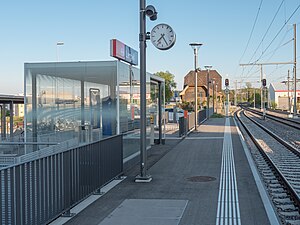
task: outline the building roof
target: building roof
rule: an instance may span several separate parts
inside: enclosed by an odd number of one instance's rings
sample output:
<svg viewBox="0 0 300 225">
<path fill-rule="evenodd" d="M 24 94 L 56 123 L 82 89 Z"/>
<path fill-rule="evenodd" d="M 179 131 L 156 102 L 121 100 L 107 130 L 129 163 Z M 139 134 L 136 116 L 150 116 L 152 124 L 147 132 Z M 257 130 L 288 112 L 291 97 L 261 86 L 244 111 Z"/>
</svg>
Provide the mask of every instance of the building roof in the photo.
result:
<svg viewBox="0 0 300 225">
<path fill-rule="evenodd" d="M 197 81 L 198 79 L 197 85 L 198 87 L 202 87 L 201 86 L 206 88 L 207 86 L 207 70 L 201 70 L 197 72 Z M 210 70 L 209 74 L 209 78 L 212 79 L 214 79 L 216 82 L 218 91 L 221 91 L 222 85 L 222 76 L 215 70 Z M 195 86 L 195 72 L 196 71 L 192 70 L 188 72 L 188 73 L 184 78 L 184 87 L 188 86 L 193 87 Z"/>
<path fill-rule="evenodd" d="M 270 83 L 270 86 L 272 86 L 272 88 L 276 91 L 274 92 L 279 91 L 288 91 L 288 83 L 285 81 L 282 82 Z M 290 82 L 290 91 L 294 89 L 294 85 L 293 82 Z M 299 91 L 300 89 L 300 82 L 297 82 L 297 91 Z"/>
<path fill-rule="evenodd" d="M 24 102 L 24 96 L 12 95 L 6 95 L 0 94 L 0 104 L 8 104 L 12 102 L 18 104 L 23 104 Z"/>
<path fill-rule="evenodd" d="M 183 95 L 185 95 L 186 90 L 190 87 L 188 85 L 184 88 L 185 89 L 180 92 L 180 96 Z"/>
</svg>

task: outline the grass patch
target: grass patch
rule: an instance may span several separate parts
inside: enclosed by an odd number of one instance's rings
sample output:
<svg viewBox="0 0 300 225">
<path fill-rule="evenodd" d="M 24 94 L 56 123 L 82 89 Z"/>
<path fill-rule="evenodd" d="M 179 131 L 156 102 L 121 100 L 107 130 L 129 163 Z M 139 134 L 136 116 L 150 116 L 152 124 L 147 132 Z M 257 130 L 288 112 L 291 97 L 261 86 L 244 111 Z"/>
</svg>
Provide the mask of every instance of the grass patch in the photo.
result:
<svg viewBox="0 0 300 225">
<path fill-rule="evenodd" d="M 215 113 L 210 117 L 213 118 L 224 118 L 224 115 Z"/>
</svg>

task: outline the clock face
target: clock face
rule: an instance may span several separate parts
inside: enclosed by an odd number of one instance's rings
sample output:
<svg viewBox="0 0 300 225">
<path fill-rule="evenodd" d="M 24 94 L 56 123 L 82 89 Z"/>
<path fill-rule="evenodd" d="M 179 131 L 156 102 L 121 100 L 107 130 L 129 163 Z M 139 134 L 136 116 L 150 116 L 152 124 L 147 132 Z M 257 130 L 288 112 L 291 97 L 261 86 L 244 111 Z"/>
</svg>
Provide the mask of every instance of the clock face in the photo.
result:
<svg viewBox="0 0 300 225">
<path fill-rule="evenodd" d="M 157 24 L 152 30 L 150 36 L 151 41 L 153 45 L 157 48 L 161 50 L 165 50 L 169 49 L 175 44 L 176 38 L 175 32 L 173 30 L 169 25 L 165 24 Z"/>
</svg>

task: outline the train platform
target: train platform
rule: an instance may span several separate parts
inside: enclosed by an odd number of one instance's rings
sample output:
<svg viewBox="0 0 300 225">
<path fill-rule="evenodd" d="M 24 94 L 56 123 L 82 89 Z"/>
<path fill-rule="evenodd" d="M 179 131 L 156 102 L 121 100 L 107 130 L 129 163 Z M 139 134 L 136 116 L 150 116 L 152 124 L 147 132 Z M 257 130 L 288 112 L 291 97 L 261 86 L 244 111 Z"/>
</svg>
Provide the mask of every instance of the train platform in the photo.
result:
<svg viewBox="0 0 300 225">
<path fill-rule="evenodd" d="M 263 185 L 259 178 L 253 162 L 246 146 L 241 139 L 233 118 L 210 118 L 184 139 L 167 139 L 165 145 L 157 145 L 153 147 L 148 156 L 149 166 L 149 173 L 153 179 L 150 183 L 135 183 L 135 177 L 139 172 L 139 165 L 125 171 L 126 178 L 108 192 L 99 198 L 64 224 L 99 225 L 178 225 L 210 225 L 215 224 L 238 225 L 242 224 L 253 225 L 272 225 L 279 224 Z"/>
</svg>

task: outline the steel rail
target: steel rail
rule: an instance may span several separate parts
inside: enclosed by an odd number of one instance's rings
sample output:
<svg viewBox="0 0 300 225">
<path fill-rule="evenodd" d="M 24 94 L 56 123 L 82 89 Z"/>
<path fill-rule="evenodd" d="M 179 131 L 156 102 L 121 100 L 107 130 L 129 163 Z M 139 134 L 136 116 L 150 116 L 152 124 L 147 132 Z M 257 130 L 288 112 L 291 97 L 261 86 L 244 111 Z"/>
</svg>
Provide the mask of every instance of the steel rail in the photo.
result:
<svg viewBox="0 0 300 225">
<path fill-rule="evenodd" d="M 300 122 L 298 121 L 293 120 L 286 118 L 280 117 L 266 113 L 266 117 L 273 120 L 281 123 L 294 128 L 296 129 L 300 129 Z M 262 115 L 262 113 L 258 111 L 251 109 L 247 108 L 243 108 L 243 109 L 254 113 L 260 115 Z"/>
<path fill-rule="evenodd" d="M 300 154 L 299 150 L 298 150 L 293 146 L 286 141 L 281 138 L 276 134 L 261 124 L 256 121 L 245 114 L 244 114 L 246 118 L 248 118 L 250 120 L 262 129 L 271 136 L 277 141 L 283 145 L 288 149 L 298 156 L 300 159 Z M 298 129 L 300 129 L 299 127 Z"/>
<path fill-rule="evenodd" d="M 236 114 L 242 110 L 237 110 L 234 115 L 235 117 L 242 126 L 249 136 L 253 142 L 260 152 L 262 156 L 267 162 L 271 169 L 272 170 L 279 181 L 279 182 L 283 184 L 287 191 L 290 195 L 291 199 L 293 200 L 295 204 L 298 208 L 299 213 L 300 211 L 300 198 L 296 191 L 295 190 L 291 185 L 289 182 L 282 173 L 277 167 L 274 163 L 272 159 L 265 153 L 263 148 L 258 142 L 254 136 L 241 119 Z M 250 119 L 247 117 L 246 117 L 246 118 Z M 256 123 L 255 123 L 256 125 L 258 124 Z"/>
</svg>

